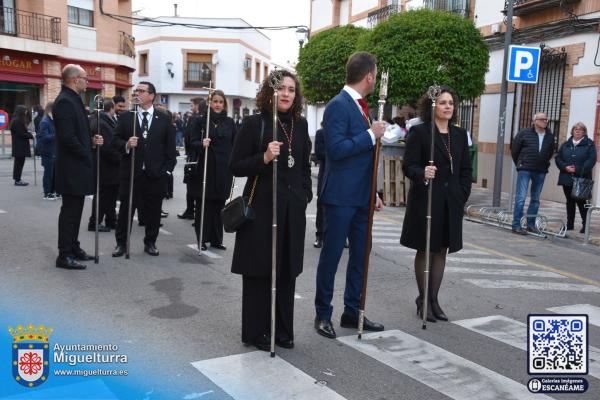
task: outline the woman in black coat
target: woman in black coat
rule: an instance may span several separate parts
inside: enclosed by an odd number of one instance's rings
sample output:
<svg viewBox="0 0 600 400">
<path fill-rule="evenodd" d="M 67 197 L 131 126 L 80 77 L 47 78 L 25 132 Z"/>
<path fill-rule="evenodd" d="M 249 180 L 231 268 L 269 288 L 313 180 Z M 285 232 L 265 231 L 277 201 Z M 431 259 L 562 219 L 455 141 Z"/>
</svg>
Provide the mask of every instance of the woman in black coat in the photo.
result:
<svg viewBox="0 0 600 400">
<path fill-rule="evenodd" d="M 31 149 L 29 140 L 33 139 L 33 135 L 27 130 L 27 126 L 30 122 L 28 109 L 23 105 L 17 105 L 10 128 L 12 141 L 12 157 L 14 158 L 13 171 L 13 177 L 15 186 L 26 186 L 29 184 L 21 180 L 22 173 L 26 157 L 31 157 Z"/>
<path fill-rule="evenodd" d="M 586 215 L 585 200 L 576 200 L 571 198 L 571 193 L 573 186 L 573 177 L 579 177 L 592 179 L 592 170 L 596 163 L 597 158 L 595 144 L 587 135 L 587 128 L 582 122 L 578 122 L 571 128 L 571 137 L 564 143 L 560 147 L 555 160 L 556 164 L 560 171 L 558 182 L 563 188 L 566 200 L 567 222 L 567 230 L 574 230 L 575 208 L 575 204 L 577 204 L 582 221 L 582 226 L 580 233 L 585 233 Z"/>
<path fill-rule="evenodd" d="M 228 168 L 229 161 L 235 135 L 235 128 L 233 119 L 227 116 L 227 101 L 224 93 L 217 89 L 212 96 L 208 138 L 206 138 L 206 115 L 196 120 L 195 128 L 191 134 L 191 147 L 198 156 L 195 172 L 188 183 L 188 191 L 195 199 L 195 221 L 194 228 L 199 238 L 202 201 L 204 159 L 207 147 L 208 154 L 206 180 L 206 195 L 204 209 L 203 231 L 201 249 L 207 250 L 206 243 L 210 242 L 211 247 L 222 250 L 226 249 L 223 243 L 223 227 L 221 212 L 226 200 L 230 195 L 232 180 L 232 175 Z"/>
<path fill-rule="evenodd" d="M 443 277 L 447 252 L 458 252 L 462 247 L 462 227 L 463 209 L 471 190 L 471 163 L 468 150 L 467 135 L 465 130 L 451 124 L 456 116 L 457 97 L 451 88 L 442 85 L 441 92 L 436 101 L 435 115 L 432 121 L 430 99 L 425 93 L 419 103 L 419 114 L 424 123 L 412 127 L 407 137 L 403 168 L 404 173 L 411 181 L 401 238 L 401 245 L 417 250 L 414 263 L 419 295 L 416 300 L 418 313 L 422 315 L 425 264 L 427 201 L 427 179 L 431 179 L 433 186 L 430 249 L 431 254 L 427 320 L 431 322 L 448 319 L 438 303 L 438 294 Z M 432 122 L 436 127 L 434 145 L 434 166 L 429 166 Z"/>
<path fill-rule="evenodd" d="M 269 350 L 270 324 L 272 245 L 272 160 L 278 156 L 277 211 L 277 259 L 276 324 L 275 339 L 278 346 L 288 348 L 294 347 L 293 320 L 295 280 L 302 271 L 306 221 L 305 210 L 312 197 L 312 191 L 309 161 L 311 146 L 306 119 L 301 117 L 302 99 L 299 82 L 296 76 L 287 71 L 277 71 L 284 77 L 279 92 L 277 141 L 273 141 L 272 118 L 272 98 L 273 90 L 268 84 L 270 76 L 265 79 L 257 96 L 256 103 L 262 114 L 246 117 L 236 138 L 230 163 L 230 168 L 234 175 L 247 177 L 243 195 L 250 196 L 255 178 L 257 179 L 252 205 L 256 219 L 247 222 L 237 231 L 231 272 L 243 275 L 242 314 L 242 342 L 265 351 Z"/>
</svg>

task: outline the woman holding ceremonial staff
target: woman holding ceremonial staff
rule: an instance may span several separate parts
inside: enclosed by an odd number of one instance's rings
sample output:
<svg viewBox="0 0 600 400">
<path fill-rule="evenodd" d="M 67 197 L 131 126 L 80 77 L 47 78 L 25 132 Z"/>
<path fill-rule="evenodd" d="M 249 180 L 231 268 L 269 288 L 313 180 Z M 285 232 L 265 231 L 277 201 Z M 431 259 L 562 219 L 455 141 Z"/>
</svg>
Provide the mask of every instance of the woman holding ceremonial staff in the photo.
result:
<svg viewBox="0 0 600 400">
<path fill-rule="evenodd" d="M 458 252 L 462 247 L 462 227 L 463 209 L 471 190 L 471 162 L 469 157 L 466 131 L 452 124 L 456 117 L 457 96 L 450 87 L 441 86 L 439 95 L 436 99 L 435 115 L 432 116 L 431 100 L 426 92 L 419 101 L 418 112 L 424 123 L 412 127 L 407 137 L 403 168 L 404 173 L 411 181 L 400 243 L 405 246 L 417 250 L 414 263 L 419 295 L 416 300 L 417 312 L 422 316 L 425 281 L 427 208 L 428 185 L 432 184 L 431 230 L 430 241 L 430 271 L 427 313 L 427 321 L 449 320 L 438 303 L 438 294 L 443 277 L 447 252 Z M 435 124 L 435 132 L 433 165 L 430 165 L 431 131 L 431 124 Z"/>
<path fill-rule="evenodd" d="M 223 243 L 223 223 L 221 217 L 221 210 L 230 194 L 232 175 L 228 168 L 235 132 L 235 125 L 233 119 L 227 116 L 227 101 L 224 93 L 220 90 L 215 90 L 210 97 L 210 107 L 211 107 L 208 138 L 206 134 L 207 119 L 206 114 L 194 124 L 194 129 L 191 134 L 191 147 L 198 156 L 196 166 L 198 172 L 191 176 L 188 187 L 190 195 L 195 198 L 195 226 L 196 236 L 199 237 L 203 186 L 202 182 L 205 154 L 208 154 L 205 192 L 203 230 L 201 249 L 207 250 L 206 243 L 210 242 L 211 247 L 222 250 L 226 249 Z"/>
<path fill-rule="evenodd" d="M 243 276 L 242 318 L 242 342 L 265 351 L 270 350 L 271 258 L 273 201 L 272 169 L 274 157 L 280 157 L 277 166 L 277 242 L 276 315 L 275 344 L 281 347 L 290 348 L 294 347 L 293 322 L 295 279 L 302 272 L 306 221 L 305 210 L 312 197 L 312 191 L 309 158 L 312 145 L 309 139 L 307 121 L 301 116 L 302 100 L 299 82 L 296 76 L 285 70 L 270 73 L 280 74 L 282 79 L 278 91 L 278 140 L 273 141 L 272 114 L 273 89 L 269 85 L 270 76 L 266 77 L 256 98 L 256 103 L 261 113 L 246 118 L 236 138 L 229 167 L 234 175 L 248 177 L 243 194 L 249 197 L 253 191 L 252 204 L 255 218 L 245 223 L 237 232 L 232 264 L 232 272 Z"/>
</svg>

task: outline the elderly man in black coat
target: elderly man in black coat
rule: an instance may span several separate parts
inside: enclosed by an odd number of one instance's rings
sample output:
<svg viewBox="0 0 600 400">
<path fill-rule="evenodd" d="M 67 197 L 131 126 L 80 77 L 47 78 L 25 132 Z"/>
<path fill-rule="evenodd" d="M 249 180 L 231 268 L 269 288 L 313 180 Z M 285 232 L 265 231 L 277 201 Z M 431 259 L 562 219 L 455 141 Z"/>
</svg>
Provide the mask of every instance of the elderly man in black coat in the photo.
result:
<svg viewBox="0 0 600 400">
<path fill-rule="evenodd" d="M 53 114 L 56 130 L 55 184 L 57 193 L 62 194 L 62 205 L 59 217 L 58 245 L 59 255 L 56 261 L 56 267 L 70 269 L 85 269 L 86 266 L 77 262 L 94 259 L 81 249 L 78 239 L 79 229 L 84 204 L 85 196 L 93 193 L 95 188 L 94 167 L 92 153 L 92 148 L 103 144 L 102 136 L 97 135 L 92 139 L 88 118 L 80 94 L 86 91 L 87 83 L 87 73 L 80 65 L 68 64 L 62 69 L 62 78 L 63 84 L 61 92 L 55 100 L 53 108 Z"/>
</svg>

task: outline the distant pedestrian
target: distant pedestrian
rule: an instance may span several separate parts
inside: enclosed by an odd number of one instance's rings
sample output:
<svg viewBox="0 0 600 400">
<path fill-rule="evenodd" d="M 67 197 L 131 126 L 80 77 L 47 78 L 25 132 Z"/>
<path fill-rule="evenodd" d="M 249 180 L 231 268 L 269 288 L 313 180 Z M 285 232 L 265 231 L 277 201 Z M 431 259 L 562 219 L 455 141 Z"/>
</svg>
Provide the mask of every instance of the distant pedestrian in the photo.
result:
<svg viewBox="0 0 600 400">
<path fill-rule="evenodd" d="M 45 109 L 44 115 L 39 124 L 39 130 L 36 135 L 36 153 L 41 156 L 42 165 L 44 169 L 43 180 L 44 200 L 55 200 L 54 169 L 56 154 L 56 145 L 55 128 L 52 113 L 53 102 L 48 102 Z"/>
<path fill-rule="evenodd" d="M 516 195 L 512 225 L 512 233 L 525 234 L 529 231 L 535 233 L 535 217 L 538 213 L 540 196 L 551 159 L 554 152 L 554 135 L 547 127 L 548 119 L 545 113 L 539 112 L 534 115 L 531 126 L 520 131 L 514 138 L 511 151 L 513 160 L 518 171 Z M 526 231 L 521 225 L 521 219 L 523 215 L 523 209 L 530 180 L 531 184 L 530 200 L 527 212 L 527 227 Z"/>
<path fill-rule="evenodd" d="M 30 141 L 33 137 L 32 133 L 26 128 L 31 121 L 29 112 L 26 106 L 22 105 L 18 105 L 15 110 L 14 116 L 10 126 L 12 143 L 12 157 L 14 158 L 13 169 L 13 178 L 15 186 L 28 186 L 27 182 L 21 181 L 22 173 L 26 157 L 31 157 L 31 146 Z"/>
<path fill-rule="evenodd" d="M 582 221 L 582 226 L 580 233 L 585 233 L 586 217 L 585 200 L 576 200 L 571 197 L 571 193 L 573 188 L 573 178 L 578 177 L 592 179 L 592 170 L 596 163 L 597 155 L 594 142 L 588 138 L 586 126 L 582 122 L 578 122 L 571 128 L 571 136 L 559 149 L 555 160 L 556 164 L 560 171 L 558 182 L 563 188 L 566 200 L 567 222 L 567 230 L 574 230 L 575 208 L 576 203 L 579 210 Z"/>
</svg>

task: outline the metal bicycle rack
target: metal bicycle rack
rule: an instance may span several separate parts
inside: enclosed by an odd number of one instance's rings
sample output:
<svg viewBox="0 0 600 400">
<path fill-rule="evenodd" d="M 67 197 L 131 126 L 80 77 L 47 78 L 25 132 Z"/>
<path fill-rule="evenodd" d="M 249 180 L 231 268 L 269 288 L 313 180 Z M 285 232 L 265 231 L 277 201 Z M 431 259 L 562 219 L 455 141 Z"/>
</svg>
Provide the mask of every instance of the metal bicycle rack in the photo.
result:
<svg viewBox="0 0 600 400">
<path fill-rule="evenodd" d="M 512 229 L 512 224 L 513 214 L 503 207 L 494 207 L 487 205 L 469 205 L 465 211 L 467 220 L 494 226 L 506 229 Z M 535 215 L 524 215 L 521 219 L 521 227 L 527 227 L 527 217 L 535 217 L 535 232 L 528 231 L 527 234 L 539 237 L 545 238 L 549 235 L 565 238 L 566 234 L 566 225 L 562 219 L 549 217 L 541 214 Z M 600 210 L 600 206 L 596 208 Z M 592 213 L 588 210 L 588 214 Z"/>
<path fill-rule="evenodd" d="M 590 204 L 586 204 L 586 208 L 588 209 L 586 218 L 586 222 L 584 240 L 584 244 L 589 244 L 590 234 L 591 219 L 594 211 L 600 211 L 600 206 L 593 206 Z"/>
</svg>

